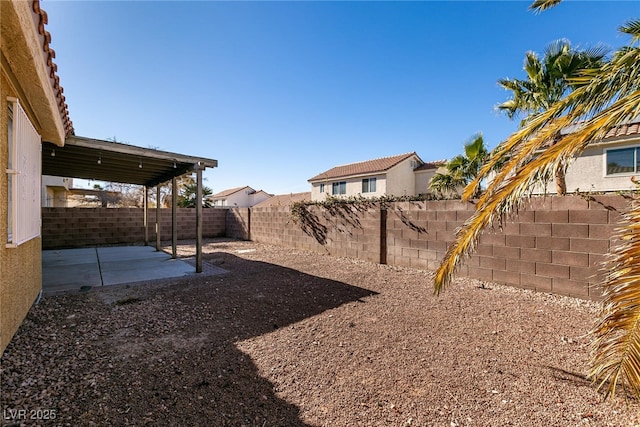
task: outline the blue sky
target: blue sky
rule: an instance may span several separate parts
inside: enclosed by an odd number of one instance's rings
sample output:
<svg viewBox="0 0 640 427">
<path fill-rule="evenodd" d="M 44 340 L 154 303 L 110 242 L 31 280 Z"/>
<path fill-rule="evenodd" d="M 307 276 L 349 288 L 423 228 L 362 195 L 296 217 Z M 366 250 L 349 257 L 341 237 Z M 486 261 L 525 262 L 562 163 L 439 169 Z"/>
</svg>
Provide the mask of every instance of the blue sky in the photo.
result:
<svg viewBox="0 0 640 427">
<path fill-rule="evenodd" d="M 47 12 L 59 74 L 77 135 L 102 139 L 113 138 L 134 145 L 217 159 L 220 167 L 205 171 L 206 184 L 216 192 L 244 185 L 278 194 L 309 190 L 308 178 L 337 165 L 415 151 L 426 161 L 451 158 L 462 151 L 463 143 L 480 130 L 491 149 L 518 126 L 494 109 L 510 95 L 495 83 L 505 77 L 523 78 L 522 64 L 526 50 L 542 52 L 547 44 L 562 37 L 582 48 L 604 43 L 614 49 L 630 41 L 616 29 L 630 18 L 640 17 L 640 1 L 568 1 L 540 15 L 528 11 L 529 1 L 314 2 L 122 1 L 43 1 L 42 6 Z"/>
</svg>

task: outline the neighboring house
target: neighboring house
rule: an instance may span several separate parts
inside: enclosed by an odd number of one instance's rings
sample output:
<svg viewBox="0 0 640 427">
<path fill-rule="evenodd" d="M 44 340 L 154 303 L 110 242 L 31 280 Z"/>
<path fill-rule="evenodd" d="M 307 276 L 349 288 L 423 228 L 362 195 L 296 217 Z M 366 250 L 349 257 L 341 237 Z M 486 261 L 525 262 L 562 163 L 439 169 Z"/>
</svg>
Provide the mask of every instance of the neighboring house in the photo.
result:
<svg viewBox="0 0 640 427">
<path fill-rule="evenodd" d="M 69 207 L 68 200 L 69 192 L 73 184 L 73 179 L 46 175 L 42 175 L 42 207 Z"/>
<path fill-rule="evenodd" d="M 326 199 L 327 195 L 339 197 L 361 196 L 367 197 L 415 195 L 427 191 L 427 187 L 422 182 L 426 176 L 435 172 L 427 168 L 422 171 L 414 172 L 425 164 L 416 152 L 402 154 L 334 167 L 309 179 L 311 186 L 311 201 L 321 201 Z M 418 175 L 420 177 L 419 188 L 416 187 Z"/>
<path fill-rule="evenodd" d="M 253 206 L 254 208 L 271 207 L 290 206 L 292 203 L 304 201 L 311 201 L 311 192 L 303 192 L 299 193 L 292 193 L 288 194 L 276 195 Z"/>
<path fill-rule="evenodd" d="M 583 192 L 593 191 L 598 192 L 609 192 L 639 189 L 633 181 L 640 182 L 640 118 L 636 118 L 628 123 L 617 127 L 609 131 L 602 140 L 590 143 L 581 155 L 574 160 L 569 167 L 566 174 L 567 192 L 569 193 L 578 191 Z M 553 179 L 547 186 L 547 193 L 551 194 L 557 192 Z M 537 188 L 533 194 L 539 194 L 545 191 L 541 188 Z"/>
<path fill-rule="evenodd" d="M 248 186 L 243 187 L 239 187 L 225 190 L 209 197 L 209 199 L 214 207 L 251 207 L 265 200 L 269 199 L 272 195 L 262 190 L 257 191 Z"/>
<path fill-rule="evenodd" d="M 57 146 L 64 146 L 66 136 L 74 133 L 53 60 L 55 53 L 49 48 L 50 35 L 45 29 L 47 14 L 41 10 L 39 1 L 6 1 L 0 1 L 0 125 L 0 223 L 0 239 L 4 242 L 0 247 L 0 296 L 1 300 L 0 321 L 0 354 L 3 352 L 42 289 L 42 246 L 40 234 L 41 206 L 41 156 L 42 142 L 47 141 Z"/>
<path fill-rule="evenodd" d="M 447 170 L 445 166 L 447 162 L 446 160 L 437 160 L 439 161 L 426 162 L 414 169 L 415 177 L 415 194 L 417 195 L 433 193 L 432 192 L 429 187 L 430 182 L 435 173 L 443 173 Z"/>
</svg>

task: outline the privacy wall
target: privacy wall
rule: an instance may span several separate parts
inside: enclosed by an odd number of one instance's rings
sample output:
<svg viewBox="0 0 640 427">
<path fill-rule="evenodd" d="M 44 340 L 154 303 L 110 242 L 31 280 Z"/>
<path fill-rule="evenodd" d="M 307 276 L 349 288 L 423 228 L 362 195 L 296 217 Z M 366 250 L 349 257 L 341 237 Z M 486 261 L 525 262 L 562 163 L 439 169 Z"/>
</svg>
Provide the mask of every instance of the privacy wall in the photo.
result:
<svg viewBox="0 0 640 427">
<path fill-rule="evenodd" d="M 239 208 L 233 209 L 204 209 L 204 237 L 225 236 L 385 264 L 435 270 L 455 236 L 455 230 L 474 213 L 475 204 L 456 201 L 423 201 L 385 204 L 311 206 L 292 214 L 289 207 Z M 460 268 L 458 275 L 540 291 L 596 299 L 600 297 L 602 291 L 597 286 L 602 276 L 600 266 L 609 250 L 615 243 L 614 230 L 629 201 L 625 196 L 615 195 L 584 196 L 540 197 L 531 198 L 516 216 L 505 220 L 484 232 L 475 251 Z M 42 240 L 44 249 L 113 244 L 134 244 L 144 242 L 142 210 L 133 208 L 112 209 L 102 208 L 44 208 Z M 179 239 L 195 239 L 195 213 L 193 209 L 178 209 Z M 171 211 L 163 208 L 161 230 L 164 241 L 171 238 Z M 149 211 L 149 240 L 155 242 L 155 208 Z"/>
<path fill-rule="evenodd" d="M 123 244 L 139 244 L 144 242 L 144 220 L 143 209 L 137 208 L 42 208 L 42 243 L 43 249 L 63 248 Z M 210 209 L 203 209 L 203 237 L 216 237 L 225 235 L 225 224 L 226 210 Z M 195 209 L 183 208 L 177 208 L 178 239 L 196 239 L 196 220 Z M 172 222 L 171 209 L 161 209 L 160 235 L 163 240 L 171 240 L 172 232 Z M 156 209 L 148 209 L 148 236 L 150 242 L 155 242 L 156 236 L 155 225 Z"/>
<path fill-rule="evenodd" d="M 483 233 L 474 254 L 465 261 L 457 274 L 487 281 L 501 283 L 534 290 L 595 299 L 602 295 L 597 286 L 601 277 L 600 267 L 614 240 L 613 233 L 620 216 L 630 201 L 623 196 L 584 196 L 533 197 L 515 217 L 506 220 Z M 448 244 L 452 242 L 457 228 L 474 213 L 474 204 L 457 201 L 395 202 L 384 207 L 374 205 L 363 207 L 346 206 L 328 209 L 310 205 L 303 215 L 294 221 L 287 207 L 251 208 L 250 213 L 250 238 L 254 241 L 389 264 L 435 270 L 445 253 Z M 250 209 L 234 209 L 235 214 L 227 217 L 228 229 L 234 216 L 247 217 Z M 241 226 L 237 221 L 234 225 L 238 230 Z"/>
</svg>

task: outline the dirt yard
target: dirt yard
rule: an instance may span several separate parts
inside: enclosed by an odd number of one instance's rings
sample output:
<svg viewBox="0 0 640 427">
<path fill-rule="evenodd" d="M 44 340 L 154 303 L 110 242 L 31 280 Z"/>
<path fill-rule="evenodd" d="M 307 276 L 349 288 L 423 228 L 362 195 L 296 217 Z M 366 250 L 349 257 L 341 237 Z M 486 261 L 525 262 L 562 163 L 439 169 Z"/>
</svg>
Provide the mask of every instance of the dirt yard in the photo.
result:
<svg viewBox="0 0 640 427">
<path fill-rule="evenodd" d="M 431 272 L 386 266 L 246 242 L 212 241 L 205 245 L 205 261 L 228 270 L 227 274 L 108 288 L 70 295 L 46 297 L 33 309 L 1 359 L 1 400 L 4 425 L 38 424 L 45 425 L 323 426 L 640 426 L 640 404 L 622 399 L 606 403 L 585 378 L 589 349 L 586 335 L 597 312 L 595 303 L 520 290 L 461 278 L 440 298 L 432 296 Z M 180 246 L 182 256 L 194 251 L 190 246 Z"/>
</svg>

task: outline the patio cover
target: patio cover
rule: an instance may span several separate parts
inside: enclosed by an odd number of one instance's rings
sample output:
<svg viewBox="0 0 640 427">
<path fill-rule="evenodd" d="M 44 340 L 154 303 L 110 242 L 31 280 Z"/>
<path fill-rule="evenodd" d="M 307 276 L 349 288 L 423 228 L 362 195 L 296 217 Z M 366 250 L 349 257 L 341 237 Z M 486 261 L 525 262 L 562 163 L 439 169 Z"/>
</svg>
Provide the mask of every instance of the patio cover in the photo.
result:
<svg viewBox="0 0 640 427">
<path fill-rule="evenodd" d="M 196 172 L 197 193 L 196 200 L 202 200 L 202 172 L 207 167 L 217 167 L 217 160 L 180 154 L 114 142 L 70 135 L 65 138 L 65 145 L 61 147 L 49 142 L 42 142 L 42 174 L 46 175 L 134 184 L 145 186 L 144 216 L 145 242 L 147 244 L 147 189 L 156 185 L 158 197 L 160 193 L 160 185 L 170 180 L 172 181 L 172 223 L 173 257 L 176 257 L 177 228 L 176 223 L 177 188 L 176 178 L 190 172 Z M 196 272 L 202 272 L 202 204 L 196 204 Z M 156 250 L 160 251 L 160 207 L 158 203 L 156 217 Z"/>
<path fill-rule="evenodd" d="M 43 142 L 42 155 L 42 173 L 46 175 L 134 184 L 153 187 L 189 172 L 195 171 L 195 166 L 205 167 L 217 167 L 217 161 L 212 159 L 190 156 L 114 142 L 75 136 L 67 136 L 64 147 L 60 147 L 48 142 Z"/>
</svg>

